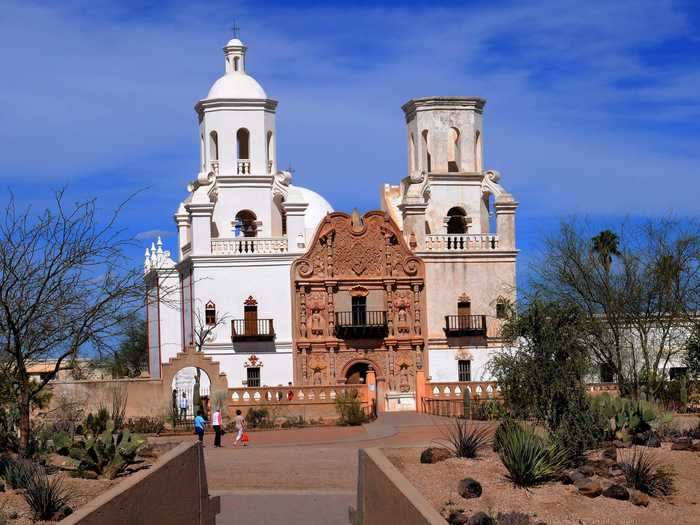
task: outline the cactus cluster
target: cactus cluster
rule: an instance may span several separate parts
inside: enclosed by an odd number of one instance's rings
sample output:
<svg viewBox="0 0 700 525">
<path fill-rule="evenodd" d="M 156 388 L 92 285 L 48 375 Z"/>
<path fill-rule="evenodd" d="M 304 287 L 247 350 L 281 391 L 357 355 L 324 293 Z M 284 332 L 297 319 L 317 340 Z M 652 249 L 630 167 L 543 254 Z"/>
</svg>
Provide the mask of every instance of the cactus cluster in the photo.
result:
<svg viewBox="0 0 700 525">
<path fill-rule="evenodd" d="M 604 394 L 593 399 L 593 405 L 608 422 L 607 432 L 609 437 L 626 442 L 631 440 L 634 435 L 646 432 L 652 429 L 652 423 L 657 417 L 656 408 L 651 404 L 644 401 L 638 401 L 622 398 L 613 398 Z"/>
<path fill-rule="evenodd" d="M 127 429 L 116 431 L 114 423 L 111 419 L 104 419 L 98 414 L 97 418 L 89 415 L 83 427 L 84 433 L 72 437 L 64 432 L 57 432 L 53 438 L 55 450 L 60 454 L 69 456 L 76 461 L 78 472 L 93 471 L 98 475 L 113 479 L 126 469 L 128 465 L 134 462 L 138 452 L 146 442 L 145 438 L 137 434 L 133 434 Z"/>
</svg>

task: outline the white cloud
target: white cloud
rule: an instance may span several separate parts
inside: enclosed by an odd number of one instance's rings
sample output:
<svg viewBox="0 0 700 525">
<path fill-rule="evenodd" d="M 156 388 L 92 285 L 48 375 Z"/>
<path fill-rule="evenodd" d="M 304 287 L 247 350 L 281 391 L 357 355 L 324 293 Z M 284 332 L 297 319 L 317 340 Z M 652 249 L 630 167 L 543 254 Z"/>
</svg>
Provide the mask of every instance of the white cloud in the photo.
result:
<svg viewBox="0 0 700 525">
<path fill-rule="evenodd" d="M 155 241 L 158 237 L 165 238 L 169 237 L 173 235 L 173 231 L 155 229 L 153 230 L 148 230 L 137 233 L 134 237 L 137 240 Z"/>
<path fill-rule="evenodd" d="M 0 86 L 0 111 L 7 126 L 0 127 L 0 175 L 62 180 L 75 176 L 102 177 L 105 169 L 124 170 L 119 182 L 135 187 L 152 186 L 164 214 L 170 215 L 183 195 L 183 182 L 192 177 L 197 165 L 196 120 L 192 107 L 222 70 L 221 47 L 228 35 L 220 13 L 229 12 L 245 20 L 243 35 L 249 46 L 249 69 L 280 104 L 278 112 L 279 159 L 284 166 L 290 160 L 297 169 L 297 182 L 322 192 L 337 208 L 377 208 L 379 185 L 400 180 L 405 170 L 405 134 L 401 103 L 414 96 L 474 94 L 487 98 L 485 139 L 488 165 L 503 171 L 505 183 L 529 213 L 632 213 L 697 212 L 693 194 L 699 191 L 697 136 L 681 130 L 693 126 L 700 107 L 700 72 L 687 65 L 652 67 L 640 58 L 641 50 L 690 32 L 686 18 L 668 1 L 540 2 L 503 8 L 280 8 L 222 4 L 170 7 L 155 18 L 129 16 L 128 9 L 92 9 L 85 13 L 72 4 L 62 7 L 8 2 L 0 23 L 0 55 L 8 81 Z M 637 90 L 618 85 L 631 77 L 641 84 Z"/>
</svg>

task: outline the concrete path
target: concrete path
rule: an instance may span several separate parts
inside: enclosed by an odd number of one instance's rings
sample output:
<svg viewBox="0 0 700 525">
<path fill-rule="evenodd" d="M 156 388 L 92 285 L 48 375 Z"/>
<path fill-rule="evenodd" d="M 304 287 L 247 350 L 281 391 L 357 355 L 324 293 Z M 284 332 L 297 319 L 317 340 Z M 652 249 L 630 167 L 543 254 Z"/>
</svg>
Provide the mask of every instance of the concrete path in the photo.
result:
<svg viewBox="0 0 700 525">
<path fill-rule="evenodd" d="M 440 437 L 440 430 L 446 423 L 445 419 L 412 412 L 384 414 L 375 421 L 361 427 L 330 427 L 251 432 L 250 446 L 235 449 L 231 446 L 234 436 L 230 434 L 224 435 L 224 448 L 214 448 L 212 435 L 205 436 L 205 459 L 210 493 L 221 496 L 221 512 L 217 519 L 217 525 L 277 524 L 294 525 L 348 525 L 348 506 L 355 503 L 358 449 L 366 447 L 426 446 Z"/>
</svg>

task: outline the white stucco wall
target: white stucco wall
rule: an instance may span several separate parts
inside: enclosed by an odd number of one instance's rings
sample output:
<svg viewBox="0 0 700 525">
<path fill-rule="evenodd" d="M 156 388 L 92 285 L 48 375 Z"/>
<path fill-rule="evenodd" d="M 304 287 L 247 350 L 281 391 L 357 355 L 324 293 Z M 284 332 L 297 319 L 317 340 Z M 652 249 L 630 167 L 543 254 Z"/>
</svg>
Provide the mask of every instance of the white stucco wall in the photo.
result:
<svg viewBox="0 0 700 525">
<path fill-rule="evenodd" d="M 465 349 L 459 351 L 453 348 L 446 349 L 429 349 L 428 354 L 429 364 L 428 375 L 433 382 L 447 382 L 458 381 L 458 360 L 463 358 L 457 355 L 464 355 Z M 466 349 L 471 363 L 471 381 L 487 381 L 492 379 L 487 370 L 487 364 L 490 356 L 499 349 L 482 347 Z"/>
</svg>

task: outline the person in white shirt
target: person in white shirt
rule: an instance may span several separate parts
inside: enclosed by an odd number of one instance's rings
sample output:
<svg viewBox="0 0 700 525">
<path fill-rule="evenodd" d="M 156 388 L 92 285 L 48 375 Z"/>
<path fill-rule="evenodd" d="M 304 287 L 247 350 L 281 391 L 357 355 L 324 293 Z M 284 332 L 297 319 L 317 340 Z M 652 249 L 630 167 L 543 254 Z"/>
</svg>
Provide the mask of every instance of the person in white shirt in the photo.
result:
<svg viewBox="0 0 700 525">
<path fill-rule="evenodd" d="M 222 418 L 220 409 L 217 407 L 212 417 L 212 426 L 214 430 L 215 434 L 214 446 L 221 448 L 222 424 Z"/>
<path fill-rule="evenodd" d="M 185 391 L 184 393 L 183 391 L 180 401 L 180 415 L 182 419 L 186 419 L 187 415 L 188 407 L 188 402 Z"/>
</svg>

